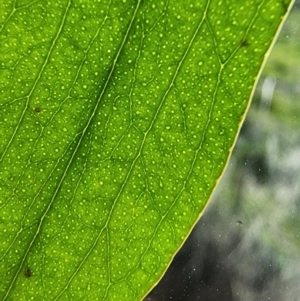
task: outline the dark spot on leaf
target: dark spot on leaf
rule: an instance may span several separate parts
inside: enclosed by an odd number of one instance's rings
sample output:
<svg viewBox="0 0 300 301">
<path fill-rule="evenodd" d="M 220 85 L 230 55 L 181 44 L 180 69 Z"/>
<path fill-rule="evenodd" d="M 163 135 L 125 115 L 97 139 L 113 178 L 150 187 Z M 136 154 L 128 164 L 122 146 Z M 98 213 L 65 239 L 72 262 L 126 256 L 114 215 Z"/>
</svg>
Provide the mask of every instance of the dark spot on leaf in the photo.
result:
<svg viewBox="0 0 300 301">
<path fill-rule="evenodd" d="M 24 273 L 25 277 L 28 278 L 32 277 L 32 273 L 30 269 L 31 268 L 27 268 Z"/>
<path fill-rule="evenodd" d="M 241 47 L 246 47 L 250 45 L 248 41 L 246 40 L 242 40 L 240 44 Z"/>
<path fill-rule="evenodd" d="M 289 6 L 286 2 L 287 1 L 281 1 L 281 4 L 284 10 L 285 13 L 287 11 Z"/>
<path fill-rule="evenodd" d="M 40 113 L 42 111 L 40 107 L 37 107 L 33 110 L 37 113 Z"/>
<path fill-rule="evenodd" d="M 238 224 L 236 225 L 242 225 L 243 224 L 242 221 L 238 220 L 236 223 Z"/>
</svg>

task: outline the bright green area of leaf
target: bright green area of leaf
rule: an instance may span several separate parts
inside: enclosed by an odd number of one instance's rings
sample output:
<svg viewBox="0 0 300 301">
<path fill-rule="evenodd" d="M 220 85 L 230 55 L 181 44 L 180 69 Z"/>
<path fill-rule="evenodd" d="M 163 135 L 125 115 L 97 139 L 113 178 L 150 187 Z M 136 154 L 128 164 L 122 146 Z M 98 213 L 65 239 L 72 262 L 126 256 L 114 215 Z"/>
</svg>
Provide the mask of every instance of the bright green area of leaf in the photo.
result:
<svg viewBox="0 0 300 301">
<path fill-rule="evenodd" d="M 0 247 L 0 297 L 5 300 L 140 300 L 158 280 L 203 210 L 225 166 L 247 106 L 250 93 L 266 52 L 288 7 L 289 0 L 239 1 L 95 1 L 0 1 L 0 73 L 1 106 L 0 111 Z"/>
</svg>

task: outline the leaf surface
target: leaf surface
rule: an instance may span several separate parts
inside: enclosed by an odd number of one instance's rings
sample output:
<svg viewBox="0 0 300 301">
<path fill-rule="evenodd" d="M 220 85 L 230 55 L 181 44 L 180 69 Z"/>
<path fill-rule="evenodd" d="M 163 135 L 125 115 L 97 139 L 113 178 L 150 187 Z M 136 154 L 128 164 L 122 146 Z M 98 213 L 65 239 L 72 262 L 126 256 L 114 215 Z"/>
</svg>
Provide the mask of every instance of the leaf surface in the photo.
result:
<svg viewBox="0 0 300 301">
<path fill-rule="evenodd" d="M 0 1 L 0 89 L 1 93 L 0 116 L 0 295 L 2 300 L 140 300 L 159 279 L 203 211 L 214 188 L 224 169 L 249 103 L 249 98 L 266 53 L 290 4 L 288 0 L 218 1 L 140 1 L 70 1 Z"/>
</svg>

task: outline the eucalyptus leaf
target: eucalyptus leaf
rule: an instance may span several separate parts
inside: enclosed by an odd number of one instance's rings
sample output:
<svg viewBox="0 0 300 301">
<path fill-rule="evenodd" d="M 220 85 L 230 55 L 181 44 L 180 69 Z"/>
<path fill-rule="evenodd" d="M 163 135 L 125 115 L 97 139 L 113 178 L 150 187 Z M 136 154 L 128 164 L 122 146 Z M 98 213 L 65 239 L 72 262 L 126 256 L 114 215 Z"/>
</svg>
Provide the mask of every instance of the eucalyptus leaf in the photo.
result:
<svg viewBox="0 0 300 301">
<path fill-rule="evenodd" d="M 44 1 L 40 0 L 0 1 L 0 197 L 0 300 L 141 300 L 160 279 L 176 253 L 201 215 L 224 170 L 248 107 L 257 76 L 280 25 L 291 5 L 289 0 L 218 1 L 176 0 L 165 1 L 136 0 L 110 1 L 66 0 Z"/>
</svg>

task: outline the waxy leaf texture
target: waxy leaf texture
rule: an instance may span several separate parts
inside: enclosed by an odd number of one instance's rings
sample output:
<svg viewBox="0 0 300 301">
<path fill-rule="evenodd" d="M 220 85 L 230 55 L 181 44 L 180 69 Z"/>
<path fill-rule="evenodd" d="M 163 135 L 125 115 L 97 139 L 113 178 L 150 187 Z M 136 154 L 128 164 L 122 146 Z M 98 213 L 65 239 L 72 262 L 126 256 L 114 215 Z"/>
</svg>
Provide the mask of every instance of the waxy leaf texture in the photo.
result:
<svg viewBox="0 0 300 301">
<path fill-rule="evenodd" d="M 48 0 L 0 0 L 0 246 L 0 300 L 109 300 L 126 301 L 141 300 L 160 278 L 202 213 L 225 167 L 247 109 L 252 91 L 266 54 L 290 5 L 289 0 L 214 1 L 182 0 L 117 0 Z"/>
</svg>

